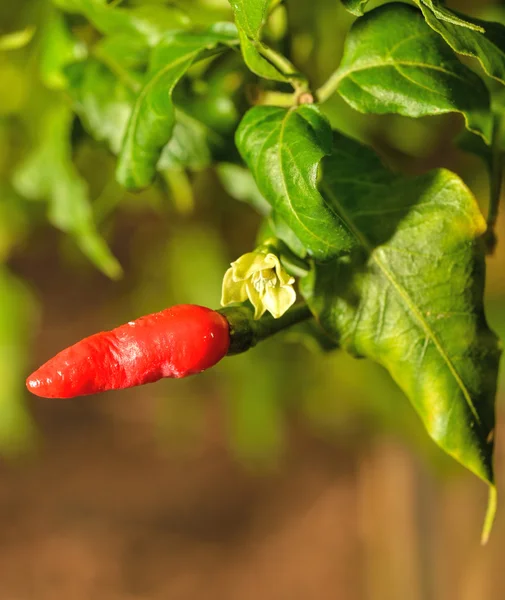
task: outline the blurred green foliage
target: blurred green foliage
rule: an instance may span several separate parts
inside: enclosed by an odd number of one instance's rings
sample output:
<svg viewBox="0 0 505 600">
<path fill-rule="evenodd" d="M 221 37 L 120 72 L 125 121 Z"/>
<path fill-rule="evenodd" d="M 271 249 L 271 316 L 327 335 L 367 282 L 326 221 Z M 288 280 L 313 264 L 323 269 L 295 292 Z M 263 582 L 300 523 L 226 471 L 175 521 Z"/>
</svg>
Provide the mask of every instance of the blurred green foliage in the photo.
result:
<svg viewBox="0 0 505 600">
<path fill-rule="evenodd" d="M 154 184 L 140 193 L 125 192 L 115 181 L 115 164 L 139 80 L 147 71 L 150 51 L 164 30 L 231 20 L 233 11 L 226 0 L 136 0 L 108 3 L 67 0 L 24 0 L 0 4 L 0 301 L 0 452 L 14 452 L 32 440 L 33 430 L 25 406 L 24 379 L 29 367 L 39 308 L 33 291 L 16 273 L 15 265 L 43 237 L 52 237 L 48 222 L 72 241 L 61 244 L 61 263 L 70 260 L 77 279 L 88 267 L 76 258 L 75 247 L 109 278 L 121 278 L 122 268 L 109 247 L 117 247 L 123 221 L 139 223 L 126 242 L 130 283 L 119 302 L 109 299 L 110 326 L 180 301 L 218 306 L 221 278 L 230 261 L 252 248 L 260 218 L 246 203 L 264 215 L 267 207 L 248 174 L 239 163 L 232 132 L 256 91 L 256 81 L 232 52 L 197 63 L 177 86 L 172 97 L 178 118 L 172 139 L 164 146 Z M 287 422 L 300 420 L 319 434 L 348 443 L 360 443 L 370 431 L 387 431 L 404 438 L 446 466 L 441 452 L 431 444 L 406 399 L 380 367 L 367 361 L 358 361 L 341 352 L 324 354 L 308 335 L 294 331 L 244 355 L 222 362 L 216 369 L 190 381 L 160 383 L 154 393 L 160 401 L 160 430 L 165 435 L 197 436 L 205 405 L 199 398 L 221 397 L 226 408 L 230 447 L 243 462 L 258 466 L 276 464 L 286 443 Z M 366 116 L 355 112 L 336 95 L 323 105 L 332 126 L 374 145 L 394 169 L 418 173 L 437 165 L 452 167 L 470 185 L 485 208 L 484 164 L 459 150 L 451 140 L 462 124 L 455 115 L 409 120 L 400 116 Z M 339 63 L 346 35 L 353 18 L 338 0 L 290 0 L 277 6 L 265 30 L 266 38 L 289 56 L 298 70 L 311 74 L 313 86 L 321 85 Z M 490 266 L 490 322 L 505 337 L 505 263 L 502 243 Z M 494 4 L 475 3 L 481 18 Z M 253 50 L 250 59 L 261 70 L 265 64 Z M 358 12 L 365 2 L 346 2 Z M 153 230 L 142 225 L 153 220 L 158 224 Z M 499 232 L 505 240 L 503 220 Z"/>
</svg>

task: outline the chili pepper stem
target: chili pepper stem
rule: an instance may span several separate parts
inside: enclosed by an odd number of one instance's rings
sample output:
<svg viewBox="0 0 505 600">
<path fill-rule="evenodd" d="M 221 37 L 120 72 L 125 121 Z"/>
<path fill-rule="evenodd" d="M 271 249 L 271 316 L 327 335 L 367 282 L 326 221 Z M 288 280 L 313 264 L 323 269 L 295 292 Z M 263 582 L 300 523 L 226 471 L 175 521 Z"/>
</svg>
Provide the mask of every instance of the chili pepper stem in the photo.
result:
<svg viewBox="0 0 505 600">
<path fill-rule="evenodd" d="M 294 306 L 279 318 L 276 319 L 270 315 L 266 315 L 257 321 L 253 319 L 254 312 L 252 308 L 243 305 L 237 304 L 218 310 L 228 321 L 230 325 L 230 344 L 227 355 L 231 355 L 238 354 L 246 351 L 261 341 L 289 327 L 312 317 L 310 310 L 306 304 L 299 304 Z"/>
</svg>

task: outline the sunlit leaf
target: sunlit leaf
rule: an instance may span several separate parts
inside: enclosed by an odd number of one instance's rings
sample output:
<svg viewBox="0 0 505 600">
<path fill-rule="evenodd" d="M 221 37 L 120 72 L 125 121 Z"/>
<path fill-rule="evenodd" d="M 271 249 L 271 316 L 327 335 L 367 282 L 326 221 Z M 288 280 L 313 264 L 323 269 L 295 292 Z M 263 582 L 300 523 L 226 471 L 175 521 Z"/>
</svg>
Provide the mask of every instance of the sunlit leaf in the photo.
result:
<svg viewBox="0 0 505 600">
<path fill-rule="evenodd" d="M 0 36 L 0 51 L 15 50 L 23 47 L 29 44 L 33 38 L 35 31 L 35 26 L 32 25 L 27 27 L 22 30 L 6 34 Z"/>
<path fill-rule="evenodd" d="M 346 40 L 344 55 L 337 74 L 339 94 L 354 108 L 362 112 L 379 114 L 394 113 L 412 117 L 458 112 L 463 114 L 468 128 L 490 141 L 492 125 L 489 94 L 482 80 L 468 68 L 459 62 L 453 52 L 426 23 L 420 11 L 407 5 L 392 3 L 370 11 L 353 25 Z"/>
<path fill-rule="evenodd" d="M 237 131 L 236 140 L 239 150 L 252 172 L 261 193 L 272 206 L 274 215 L 278 215 L 289 227 L 314 257 L 324 260 L 348 250 L 352 244 L 352 236 L 342 219 L 322 196 L 317 188 L 318 168 L 322 158 L 331 152 L 331 128 L 315 105 L 304 105 L 293 110 L 273 107 L 255 107 L 246 114 Z"/>
<path fill-rule="evenodd" d="M 73 117 L 70 108 L 55 99 L 52 105 L 42 114 L 36 144 L 25 160 L 18 168 L 14 176 L 14 185 L 19 193 L 30 199 L 37 200 L 47 200 L 49 204 L 48 216 L 51 223 L 59 229 L 72 235 L 83 253 L 101 270 L 112 279 L 121 276 L 121 267 L 108 248 L 105 242 L 96 230 L 86 184 L 77 171 L 72 161 L 70 139 L 70 134 Z"/>
<path fill-rule="evenodd" d="M 434 2 L 418 2 L 425 18 L 430 27 L 442 36 L 453 49 L 460 54 L 470 56 L 478 59 L 487 74 L 505 84 L 505 26 L 499 23 L 483 21 L 478 19 L 466 17 L 463 26 L 460 21 L 463 16 Z M 442 19 L 438 14 L 441 7 L 446 16 L 453 15 L 455 20 Z"/>
<path fill-rule="evenodd" d="M 364 13 L 365 6 L 368 4 L 369 0 L 341 0 L 342 3 L 347 10 L 351 13 L 357 16 L 362 16 Z"/>
<path fill-rule="evenodd" d="M 442 0 L 415 0 L 418 4 L 430 9 L 437 19 L 446 23 L 448 23 L 471 30 L 484 32 L 484 28 L 466 15 L 459 14 L 445 6 Z"/>
<path fill-rule="evenodd" d="M 174 126 L 174 108 L 171 95 L 176 84 L 196 59 L 206 51 L 214 51 L 236 43 L 236 29 L 230 24 L 221 24 L 210 29 L 206 32 L 198 34 L 180 32 L 167 35 L 164 39 L 152 52 L 149 69 L 144 85 L 137 96 L 120 153 L 117 171 L 118 182 L 127 187 L 138 188 L 148 185 L 153 178 L 162 148 L 169 142 Z"/>
<path fill-rule="evenodd" d="M 268 15 L 268 11 L 270 4 L 270 0 L 229 0 L 234 12 L 235 20 L 239 33 L 241 48 L 244 60 L 251 71 L 261 77 L 285 82 L 287 78 L 263 56 L 259 50 L 263 46 L 260 40 L 261 34 L 261 30 Z"/>
<path fill-rule="evenodd" d="M 413 179 L 387 172 L 370 150 L 340 135 L 335 135 L 333 154 L 323 160 L 322 191 L 345 221 L 358 244 L 351 254 L 315 267 L 303 283 L 303 291 L 319 322 L 341 347 L 358 356 L 368 357 L 385 366 L 412 403 L 431 437 L 449 454 L 488 483 L 493 484 L 494 403 L 499 353 L 497 338 L 488 327 L 484 313 L 483 298 L 485 271 L 483 246 L 480 237 L 485 232 L 486 224 L 471 193 L 457 176 L 447 171 L 437 170 Z"/>
</svg>

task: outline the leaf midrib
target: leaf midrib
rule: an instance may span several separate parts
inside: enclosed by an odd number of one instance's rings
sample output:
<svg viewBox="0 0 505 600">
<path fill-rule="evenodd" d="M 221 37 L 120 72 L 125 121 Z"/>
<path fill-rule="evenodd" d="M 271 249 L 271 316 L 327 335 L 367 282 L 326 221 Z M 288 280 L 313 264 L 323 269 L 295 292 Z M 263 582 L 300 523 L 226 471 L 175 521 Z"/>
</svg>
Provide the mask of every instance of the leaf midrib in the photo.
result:
<svg viewBox="0 0 505 600">
<path fill-rule="evenodd" d="M 432 341 L 446 365 L 461 391 L 473 416 L 478 424 L 483 425 L 468 390 L 437 336 L 423 316 L 407 292 L 395 278 L 393 274 L 376 254 L 373 247 L 356 226 L 343 207 L 336 196 L 328 185 L 323 182 L 322 187 L 338 208 L 341 218 L 346 224 L 349 230 L 366 251 L 371 259 L 375 262 L 386 278 L 401 298 L 409 311 L 412 315 L 420 324 L 426 334 Z"/>
<path fill-rule="evenodd" d="M 448 76 L 459 80 L 465 84 L 467 84 L 467 82 L 464 78 L 457 74 L 446 70 L 441 67 L 427 63 L 416 62 L 412 61 L 385 60 L 380 63 L 371 63 L 359 68 L 348 68 L 342 71 L 338 79 L 338 84 L 347 76 L 353 75 L 357 73 L 372 69 L 383 68 L 396 68 L 396 66 L 408 66 L 422 69 L 438 71 L 443 73 Z M 402 73 L 401 77 L 405 77 Z"/>
<path fill-rule="evenodd" d="M 132 148 L 138 124 L 139 115 L 142 108 L 145 97 L 151 90 L 154 85 L 169 71 L 185 61 L 192 60 L 202 49 L 198 49 L 183 55 L 166 65 L 155 74 L 146 84 L 141 90 L 135 102 L 128 129 L 125 139 L 129 140 L 128 145 Z M 138 174 L 133 150 L 130 149 L 129 153 L 132 172 L 135 181 L 138 181 Z M 172 85 L 168 91 L 171 99 Z M 172 103 L 172 109 L 174 109 L 173 102 Z"/>
</svg>

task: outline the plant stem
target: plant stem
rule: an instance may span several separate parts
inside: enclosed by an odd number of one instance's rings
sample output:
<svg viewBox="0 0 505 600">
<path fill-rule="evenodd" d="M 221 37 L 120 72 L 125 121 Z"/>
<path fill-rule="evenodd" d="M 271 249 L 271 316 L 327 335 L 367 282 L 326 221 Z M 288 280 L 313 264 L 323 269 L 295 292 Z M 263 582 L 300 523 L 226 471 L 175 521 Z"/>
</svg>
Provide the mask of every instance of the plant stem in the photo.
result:
<svg viewBox="0 0 505 600">
<path fill-rule="evenodd" d="M 263 43 L 259 42 L 255 46 L 260 54 L 272 64 L 279 72 L 283 74 L 290 83 L 297 93 L 301 93 L 308 90 L 309 86 L 305 77 L 297 71 L 293 64 L 284 56 Z"/>
<path fill-rule="evenodd" d="M 496 247 L 497 241 L 495 230 L 499 212 L 499 207 L 503 177 L 503 168 L 504 158 L 500 146 L 501 120 L 499 116 L 495 116 L 495 122 L 493 132 L 492 155 L 490 173 L 490 196 L 487 220 L 487 228 L 485 236 L 486 249 L 488 254 L 493 254 Z"/>
<path fill-rule="evenodd" d="M 336 91 L 340 82 L 342 75 L 338 69 L 332 73 L 325 83 L 316 90 L 315 95 L 318 102 L 323 103 L 333 95 Z"/>
<path fill-rule="evenodd" d="M 282 55 L 266 45 L 260 42 L 256 44 L 257 48 L 261 55 L 274 65 L 279 71 L 288 78 L 292 77 L 297 75 L 296 70 L 290 61 Z"/>
<path fill-rule="evenodd" d="M 231 341 L 228 355 L 232 355 L 244 352 L 254 346 L 259 342 L 273 335 L 298 323 L 308 319 L 312 316 L 311 312 L 306 304 L 299 304 L 294 306 L 283 315 L 277 319 L 269 315 L 267 315 L 258 320 L 253 320 L 253 309 L 244 305 L 237 305 L 224 308 L 217 311 L 223 314 L 230 324 L 230 335 Z"/>
<path fill-rule="evenodd" d="M 292 93 L 288 93 L 271 90 L 260 91 L 260 93 L 257 100 L 253 104 L 260 105 L 276 106 L 285 107 L 293 107 L 296 103 L 296 95 Z"/>
</svg>

